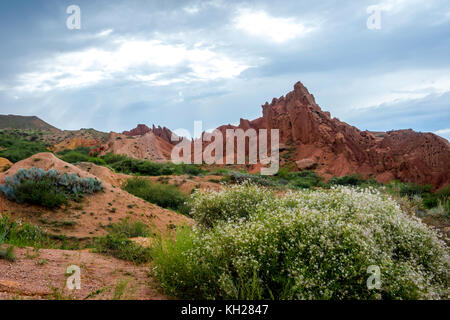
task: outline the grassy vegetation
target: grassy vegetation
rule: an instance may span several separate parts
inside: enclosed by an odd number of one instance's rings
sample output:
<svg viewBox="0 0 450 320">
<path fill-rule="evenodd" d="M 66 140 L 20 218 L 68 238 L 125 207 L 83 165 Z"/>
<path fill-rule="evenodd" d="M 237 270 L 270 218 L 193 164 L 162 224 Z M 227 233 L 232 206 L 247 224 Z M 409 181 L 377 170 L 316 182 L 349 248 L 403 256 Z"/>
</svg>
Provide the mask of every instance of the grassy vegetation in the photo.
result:
<svg viewBox="0 0 450 320">
<path fill-rule="evenodd" d="M 70 200 L 78 201 L 86 194 L 91 194 L 103 190 L 101 182 L 96 179 L 90 178 L 81 178 L 73 174 L 61 174 L 55 170 L 45 171 L 41 169 L 32 168 L 30 169 L 21 169 L 12 177 L 5 177 L 5 184 L 0 185 L 0 189 L 8 199 L 21 203 L 25 203 L 43 206 L 52 209 L 67 203 Z"/>
<path fill-rule="evenodd" d="M 123 155 L 109 154 L 101 157 L 106 163 L 108 165 L 117 172 L 129 174 L 133 174 L 149 176 L 174 175 L 188 174 L 189 175 L 198 175 L 204 172 L 200 165 L 186 164 L 175 164 L 170 162 L 162 163 L 158 163 L 142 160 L 134 159 Z"/>
<path fill-rule="evenodd" d="M 91 153 L 92 148 L 86 147 L 79 147 L 73 150 L 64 150 L 60 152 L 57 154 L 60 158 L 62 160 L 66 162 L 72 163 L 85 162 L 90 162 L 99 165 L 106 166 L 107 164 L 102 158 L 94 156 L 90 156 L 90 151 Z"/>
<path fill-rule="evenodd" d="M 14 131 L 0 131 L 0 151 L 0 157 L 6 158 L 14 163 L 27 158 L 35 154 L 48 151 L 46 145 L 42 142 L 38 140 L 39 138 L 37 134 L 28 133 L 12 130 Z"/>
<path fill-rule="evenodd" d="M 2 249 L 3 244 L 6 236 L 6 233 L 0 233 L 0 259 L 5 259 L 9 261 L 15 261 L 16 259 L 16 258 L 13 251 L 14 251 L 14 246 L 12 245 L 9 246 L 6 250 Z"/>
<path fill-rule="evenodd" d="M 450 266 L 448 249 L 433 230 L 400 210 L 396 202 L 387 195 L 371 188 L 336 187 L 329 189 L 306 190 L 291 192 L 280 198 L 263 188 L 245 184 L 226 188 L 220 192 L 201 192 L 196 194 L 192 209 L 197 221 L 197 227 L 193 229 L 186 228 L 178 231 L 175 238 L 167 237 L 155 242 L 152 248 L 153 266 L 152 273 L 167 293 L 182 299 L 432 299 L 447 298 L 449 293 Z M 375 265 L 381 269 L 381 289 L 368 290 L 367 285 L 368 267 Z"/>
<path fill-rule="evenodd" d="M 396 181 L 392 181 L 384 186 L 389 193 L 394 196 L 407 198 L 409 201 L 418 203 L 418 210 L 424 211 L 435 208 L 441 208 L 448 216 L 450 213 L 450 185 L 447 186 L 436 192 L 432 192 L 432 185 L 427 185 L 423 186 L 418 184 L 411 183 L 407 183 Z"/>
<path fill-rule="evenodd" d="M 106 166 L 119 173 L 148 176 L 175 175 L 180 175 L 184 174 L 193 175 L 198 175 L 206 172 L 201 166 L 192 164 L 174 164 L 170 162 L 162 163 L 158 163 L 146 160 L 135 159 L 122 155 L 114 154 L 110 153 L 103 156 L 91 156 L 90 154 L 91 148 L 81 147 L 73 150 L 65 150 L 58 153 L 58 155 L 62 160 L 70 163 L 87 162 L 91 162 L 98 165 Z"/>
<path fill-rule="evenodd" d="M 181 192 L 174 185 L 155 183 L 144 178 L 136 177 L 126 181 L 122 188 L 126 191 L 149 202 L 156 204 L 161 207 L 171 209 L 185 214 L 189 214 L 189 209 L 186 203 L 188 199 L 188 196 Z"/>
<path fill-rule="evenodd" d="M 5 234 L 4 241 L 12 245 L 20 247 L 48 248 L 52 248 L 57 247 L 56 241 L 43 231 L 43 229 L 39 227 L 29 223 L 18 221 L 13 219 L 8 215 L 0 216 L 0 234 Z"/>
<path fill-rule="evenodd" d="M 94 248 L 96 252 L 110 255 L 114 257 L 132 262 L 136 264 L 142 264 L 150 261 L 150 250 L 139 245 L 130 240 L 131 237 L 147 237 L 149 234 L 149 230 L 147 226 L 140 222 L 131 222 L 128 220 L 123 220 L 121 223 L 113 224 L 108 227 L 109 234 L 104 237 L 96 238 L 93 243 Z"/>
<path fill-rule="evenodd" d="M 125 219 L 118 223 L 110 224 L 106 229 L 112 234 L 120 235 L 129 238 L 142 237 L 146 237 L 150 236 L 150 231 L 149 227 L 145 224 L 139 221 L 132 223 L 127 219 Z"/>
</svg>

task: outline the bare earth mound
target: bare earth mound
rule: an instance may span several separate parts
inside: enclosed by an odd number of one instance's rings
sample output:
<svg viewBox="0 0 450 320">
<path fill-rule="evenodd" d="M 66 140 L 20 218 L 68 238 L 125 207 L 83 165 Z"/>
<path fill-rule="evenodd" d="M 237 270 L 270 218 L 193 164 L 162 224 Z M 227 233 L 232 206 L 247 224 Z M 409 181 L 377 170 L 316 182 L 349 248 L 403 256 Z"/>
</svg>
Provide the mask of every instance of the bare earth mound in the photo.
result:
<svg viewBox="0 0 450 320">
<path fill-rule="evenodd" d="M 112 185 L 113 187 L 120 188 L 127 179 L 133 177 L 130 175 L 120 173 L 116 173 L 106 167 L 97 165 L 89 162 L 81 162 L 76 164 L 77 167 L 95 176 L 100 180 L 108 183 Z"/>
<path fill-rule="evenodd" d="M 108 182 L 102 181 L 105 191 L 86 196 L 81 203 L 73 203 L 70 208 L 60 208 L 52 211 L 41 207 L 21 204 L 8 200 L 4 195 L 0 193 L 0 213 L 10 212 L 14 218 L 20 218 L 41 226 L 50 233 L 79 238 L 88 238 L 107 234 L 105 226 L 111 223 L 116 223 L 125 218 L 141 221 L 151 226 L 155 227 L 155 231 L 164 233 L 175 225 L 190 223 L 190 219 L 174 212 L 149 203 L 113 186 Z M 0 184 L 4 184 L 4 178 L 15 174 L 19 169 L 35 167 L 46 170 L 55 169 L 62 173 L 73 173 L 83 177 L 95 178 L 95 175 L 63 161 L 59 159 L 50 153 L 41 153 L 16 163 L 8 170 L 0 174 Z"/>
<path fill-rule="evenodd" d="M 151 131 L 141 136 L 128 136 L 112 132 L 109 137 L 108 141 L 100 147 L 92 151 L 101 155 L 109 153 L 125 155 L 132 158 L 148 160 L 159 162 L 169 160 L 173 146 L 163 139 L 155 135 Z"/>
</svg>

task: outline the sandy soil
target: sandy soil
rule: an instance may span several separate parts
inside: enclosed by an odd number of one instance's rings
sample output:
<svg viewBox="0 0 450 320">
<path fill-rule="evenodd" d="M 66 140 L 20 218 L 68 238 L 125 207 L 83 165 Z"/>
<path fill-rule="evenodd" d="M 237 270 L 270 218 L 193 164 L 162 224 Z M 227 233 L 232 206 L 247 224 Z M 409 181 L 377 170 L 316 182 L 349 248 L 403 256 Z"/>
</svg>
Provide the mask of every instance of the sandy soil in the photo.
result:
<svg viewBox="0 0 450 320">
<path fill-rule="evenodd" d="M 12 262 L 0 259 L 0 300 L 11 299 L 111 299 L 115 297 L 121 299 L 140 299 L 152 300 L 167 299 L 159 291 L 149 274 L 149 265 L 136 266 L 128 262 L 90 252 L 89 250 L 75 251 L 48 249 L 42 249 L 37 252 L 32 248 L 15 248 L 15 254 L 18 261 Z M 79 266 L 81 270 L 81 289 L 71 291 L 66 288 L 66 270 L 69 265 Z M 126 284 L 122 294 L 120 294 L 120 284 Z"/>
</svg>

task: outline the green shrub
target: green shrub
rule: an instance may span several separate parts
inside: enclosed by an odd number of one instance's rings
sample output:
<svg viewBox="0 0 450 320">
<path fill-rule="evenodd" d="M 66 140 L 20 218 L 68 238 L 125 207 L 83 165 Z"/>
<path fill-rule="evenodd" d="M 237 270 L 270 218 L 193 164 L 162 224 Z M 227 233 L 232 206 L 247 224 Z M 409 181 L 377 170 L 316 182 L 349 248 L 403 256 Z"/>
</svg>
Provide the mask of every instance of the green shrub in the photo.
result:
<svg viewBox="0 0 450 320">
<path fill-rule="evenodd" d="M 210 228 L 222 221 L 236 221 L 240 219 L 245 219 L 258 211 L 259 206 L 264 206 L 268 203 L 264 200 L 272 197 L 273 193 L 269 190 L 264 188 L 260 188 L 255 185 L 246 183 L 241 185 L 233 185 L 219 192 L 209 191 L 197 191 L 192 194 L 189 203 L 193 217 L 200 226 Z"/>
<path fill-rule="evenodd" d="M 89 154 L 92 149 L 93 148 L 87 147 L 78 147 L 74 149 L 66 149 L 59 152 L 58 151 L 58 155 L 64 156 L 65 155 L 69 153 L 75 152 L 78 153 L 86 155 L 90 155 Z"/>
<path fill-rule="evenodd" d="M 25 222 L 14 220 L 8 215 L 2 215 L 0 218 L 0 234 L 4 234 L 5 236 L 4 240 L 8 242 L 9 244 L 21 247 L 27 247 L 43 248 L 56 247 L 56 245 L 52 239 L 39 227 Z"/>
<path fill-rule="evenodd" d="M 287 168 L 283 167 L 279 168 L 279 169 L 276 175 L 276 176 L 283 179 L 288 179 L 291 174 L 291 173 Z"/>
<path fill-rule="evenodd" d="M 5 259 L 9 261 L 14 261 L 16 260 L 15 256 L 13 252 L 14 248 L 14 246 L 10 245 L 6 250 L 2 249 L 2 247 L 4 240 L 6 236 L 6 233 L 0 233 L 0 259 Z"/>
<path fill-rule="evenodd" d="M 139 245 L 128 239 L 124 235 L 118 234 L 109 234 L 105 237 L 98 238 L 94 240 L 94 247 L 96 252 L 105 254 L 110 255 L 117 258 L 125 260 L 130 261 L 136 264 L 141 264 L 150 261 L 150 250 Z"/>
<path fill-rule="evenodd" d="M 114 163 L 121 162 L 119 161 L 127 160 L 128 158 L 127 156 L 123 155 L 116 154 L 110 153 L 107 154 L 101 157 L 105 160 L 106 163 L 110 165 Z"/>
<path fill-rule="evenodd" d="M 0 189 L 8 199 L 21 203 L 27 203 L 35 205 L 41 205 L 50 208 L 58 207 L 70 200 L 78 200 L 86 194 L 91 194 L 103 190 L 102 184 L 99 180 L 91 178 L 81 178 L 74 174 L 61 174 L 55 170 L 45 171 L 41 169 L 32 168 L 30 169 L 21 169 L 12 177 L 5 177 L 5 184 L 0 185 Z"/>
<path fill-rule="evenodd" d="M 106 161 L 104 159 L 97 157 L 90 157 L 88 161 L 89 162 L 96 164 L 96 165 L 105 166 L 107 165 Z"/>
<path fill-rule="evenodd" d="M 137 178 L 128 179 L 122 188 L 126 191 L 149 202 L 156 204 L 164 208 L 168 208 L 179 211 L 184 214 L 188 214 L 189 210 L 185 204 L 188 199 L 188 196 L 181 192 L 174 185 L 154 183 L 144 178 Z"/>
<path fill-rule="evenodd" d="M 22 203 L 26 203 L 34 205 L 40 205 L 49 208 L 55 208 L 67 203 L 67 196 L 59 192 L 58 186 L 54 184 L 54 180 L 48 177 L 44 177 L 38 181 L 30 180 L 24 181 L 18 185 L 15 190 L 15 194 L 14 198 L 17 202 Z"/>
<path fill-rule="evenodd" d="M 437 197 L 429 196 L 427 196 L 423 198 L 422 203 L 425 208 L 430 209 L 438 206 L 439 205 L 439 201 L 438 201 Z"/>
<path fill-rule="evenodd" d="M 354 189 L 347 187 L 333 187 L 328 190 L 310 190 L 290 192 L 281 199 L 261 189 L 264 199 L 256 204 L 249 204 L 246 210 L 249 214 L 243 217 L 237 210 L 230 210 L 229 214 L 237 217 L 212 223 L 212 228 L 197 228 L 179 231 L 175 239 L 169 238 L 161 239 L 152 247 L 153 266 L 152 273 L 168 294 L 184 299 L 431 299 L 448 298 L 450 273 L 449 250 L 436 234 L 418 219 L 402 212 L 394 200 L 372 188 Z M 194 217 L 203 217 L 212 213 L 219 217 L 222 213 L 221 206 L 214 203 L 225 203 L 236 189 L 222 191 L 216 196 L 206 193 L 197 195 L 197 204 L 193 209 Z M 381 289 L 368 289 L 368 266 L 379 266 L 381 274 Z M 247 195 L 257 193 L 254 186 L 241 186 L 243 193 Z M 237 197 L 237 201 L 245 205 L 244 201 Z"/>
<path fill-rule="evenodd" d="M 400 185 L 400 189 L 399 192 L 400 196 L 405 196 L 412 197 L 416 195 L 423 195 L 431 193 L 432 187 L 432 185 L 427 185 L 423 186 L 418 184 L 408 183 L 404 183 Z"/>
<path fill-rule="evenodd" d="M 127 218 L 121 221 L 121 222 L 109 225 L 107 229 L 110 233 L 123 235 L 128 238 L 143 237 L 148 237 L 150 234 L 149 227 L 145 224 L 139 221 L 134 222 L 130 222 Z"/>
<path fill-rule="evenodd" d="M 200 165 L 188 164 L 175 164 L 170 162 L 160 163 L 130 158 L 124 155 L 118 155 L 109 153 L 101 158 L 117 172 L 129 174 L 136 174 L 148 176 L 175 175 L 187 174 L 192 175 L 198 175 L 204 172 Z"/>
<path fill-rule="evenodd" d="M 317 187 L 322 185 L 322 178 L 312 171 L 300 171 L 302 172 L 290 173 L 288 176 L 289 181 L 290 179 L 289 187 L 294 188 L 301 188 L 299 189 Z"/>
<path fill-rule="evenodd" d="M 366 182 L 365 181 L 360 175 L 356 174 L 350 174 L 352 175 L 347 175 L 340 177 L 334 177 L 330 179 L 329 184 L 334 185 L 353 186 L 357 186 L 361 185 Z"/>
<path fill-rule="evenodd" d="M 0 157 L 6 158 L 14 163 L 27 158 L 35 154 L 48 151 L 45 144 L 39 141 L 30 141 L 19 135 L 13 132 L 0 132 L 0 147 L 4 148 L 0 152 Z"/>
<path fill-rule="evenodd" d="M 60 156 L 61 160 L 65 161 L 66 162 L 73 163 L 84 162 L 88 162 L 90 159 L 89 155 L 76 151 L 70 151 Z"/>
<path fill-rule="evenodd" d="M 93 245 L 96 252 L 113 256 L 120 259 L 130 261 L 136 264 L 142 264 L 150 261 L 150 249 L 137 244 L 130 240 L 128 238 L 139 237 L 146 237 L 150 234 L 148 226 L 141 222 L 131 222 L 126 219 L 118 223 L 109 225 L 107 229 L 109 233 L 106 237 L 102 237 L 94 239 Z"/>
</svg>

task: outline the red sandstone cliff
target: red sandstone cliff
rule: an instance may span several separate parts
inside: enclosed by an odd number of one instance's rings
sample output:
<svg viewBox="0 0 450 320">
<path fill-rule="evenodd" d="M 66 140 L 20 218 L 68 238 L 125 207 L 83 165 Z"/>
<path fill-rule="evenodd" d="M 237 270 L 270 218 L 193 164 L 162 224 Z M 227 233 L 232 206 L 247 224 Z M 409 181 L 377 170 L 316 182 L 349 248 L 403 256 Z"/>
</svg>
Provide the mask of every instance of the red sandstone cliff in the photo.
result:
<svg viewBox="0 0 450 320">
<path fill-rule="evenodd" d="M 144 124 L 138 124 L 137 127 L 129 131 L 125 131 L 121 134 L 123 134 L 127 136 L 139 136 L 144 135 L 149 132 L 151 132 L 156 136 L 161 138 L 167 142 L 171 144 L 175 144 L 178 142 L 172 142 L 171 138 L 172 136 L 172 131 L 165 127 L 159 127 L 161 126 L 155 127 L 155 125 L 154 125 L 150 128 Z"/>
<path fill-rule="evenodd" d="M 263 112 L 262 117 L 252 121 L 241 119 L 239 126 L 224 126 L 217 128 L 223 132 L 228 128 L 279 129 L 281 149 L 281 155 L 285 154 L 283 162 L 295 162 L 299 169 L 315 168 L 316 172 L 326 177 L 337 176 L 354 173 L 359 173 L 366 177 L 372 176 L 383 183 L 395 179 L 424 184 L 431 183 L 438 188 L 450 183 L 450 145 L 448 141 L 431 133 L 421 133 L 410 130 L 401 130 L 375 134 L 368 131 L 363 131 L 331 117 L 329 112 L 324 112 L 316 103 L 314 98 L 300 82 L 294 85 L 294 90 L 285 96 L 278 99 L 274 98 L 270 104 L 266 103 L 262 106 Z"/>
</svg>

